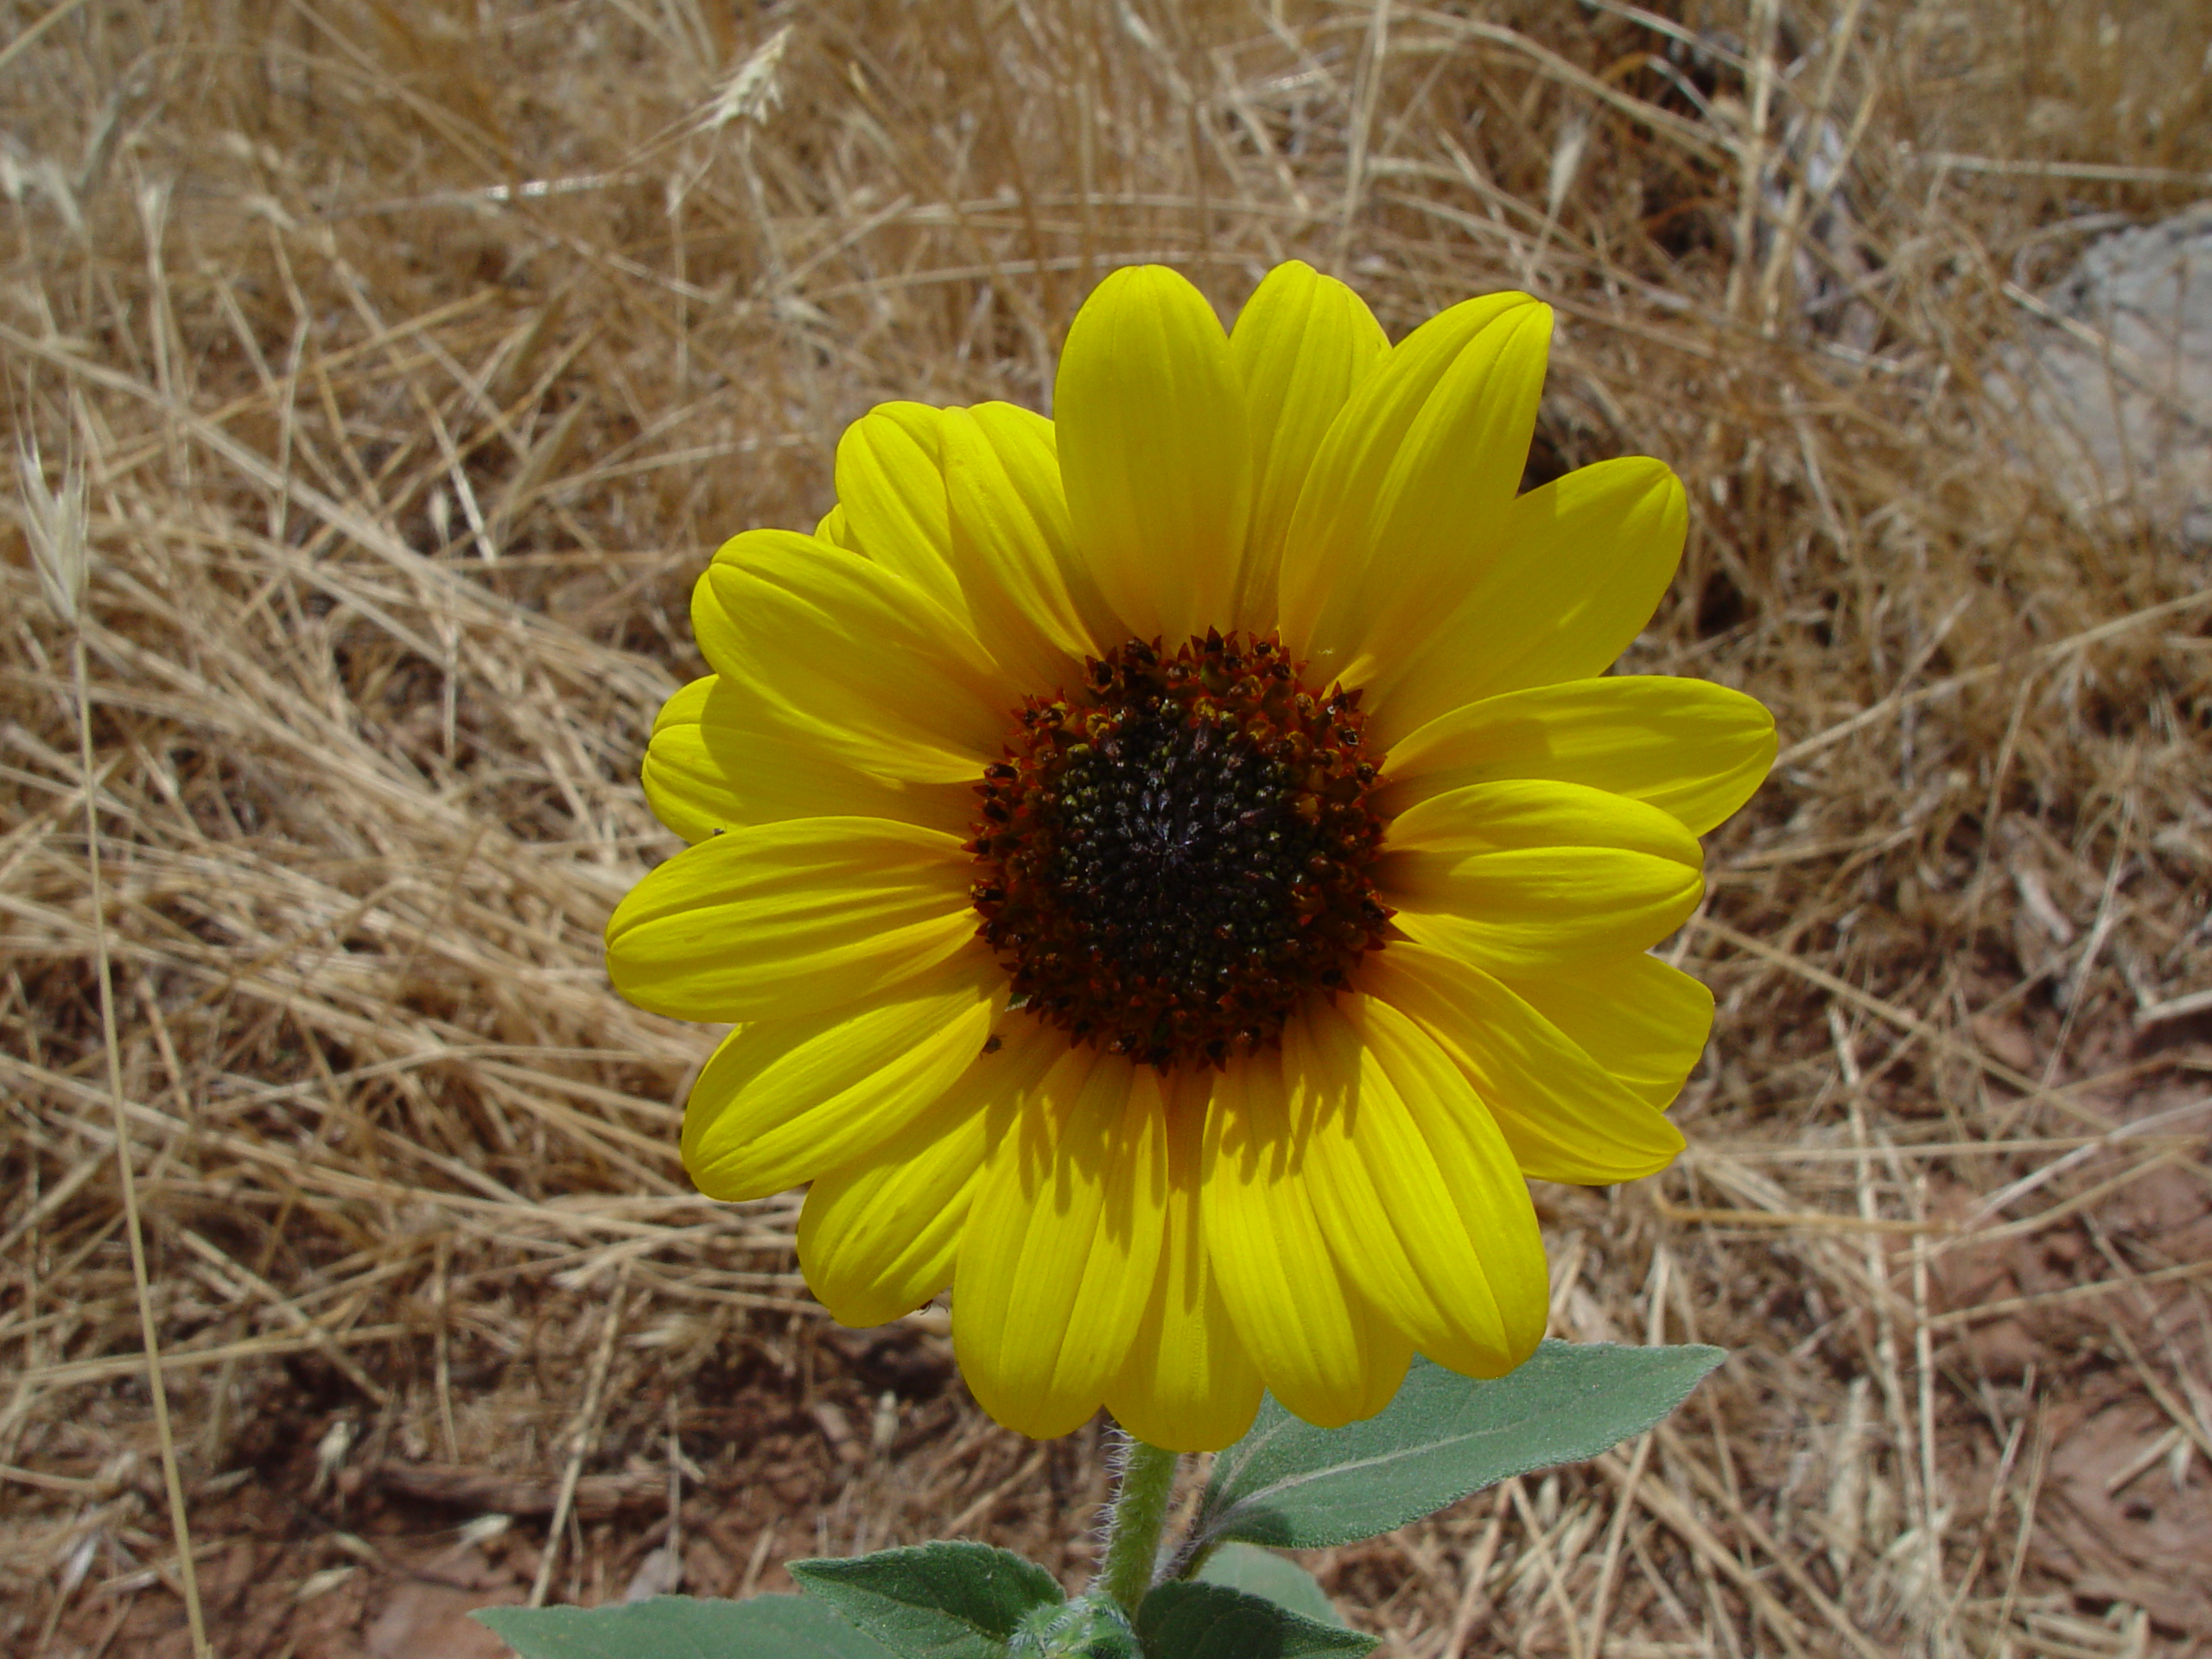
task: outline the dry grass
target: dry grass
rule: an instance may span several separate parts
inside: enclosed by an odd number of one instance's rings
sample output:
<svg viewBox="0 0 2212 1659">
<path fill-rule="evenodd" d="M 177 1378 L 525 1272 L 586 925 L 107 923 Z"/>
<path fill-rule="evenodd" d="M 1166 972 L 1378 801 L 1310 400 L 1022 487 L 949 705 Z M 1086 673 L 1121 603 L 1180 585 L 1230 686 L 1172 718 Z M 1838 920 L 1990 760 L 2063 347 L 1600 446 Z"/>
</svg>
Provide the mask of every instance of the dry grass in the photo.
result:
<svg viewBox="0 0 2212 1659">
<path fill-rule="evenodd" d="M 2212 184 L 2211 12 L 2179 0 L 2095 11 L 2064 0 L 1622 4 L 828 0 L 739 12 L 700 0 L 165 0 L 16 4 L 0 63 L 6 423 L 90 473 L 93 771 L 133 1152 L 203 1594 L 224 1656 L 470 1653 L 450 1616 L 472 1600 L 607 1596 L 672 1559 L 705 1593 L 784 1585 L 782 1559 L 963 1529 L 1083 1571 L 1098 1484 L 1088 1438 L 1034 1449 L 977 1417 L 928 1316 L 855 1340 L 821 1321 L 792 1272 L 791 1202 L 719 1208 L 690 1196 L 672 1150 L 676 1107 L 709 1034 L 637 1014 L 607 990 L 596 940 L 608 906 L 670 842 L 644 811 L 634 770 L 657 702 L 693 670 L 683 594 L 709 546 L 740 526 L 812 521 L 841 424 L 882 397 L 1039 402 L 1077 297 L 1116 262 L 1171 259 L 1231 307 L 1274 260 L 1301 255 L 1357 283 L 1395 332 L 1470 290 L 1529 285 L 1563 318 L 1531 475 L 1627 451 L 1667 457 L 1694 503 L 1687 562 L 1632 665 L 1725 679 L 1776 708 L 1787 752 L 1760 800 L 1716 838 L 1713 901 L 1675 947 L 1722 995 L 1714 1045 L 1677 1111 L 1694 1150 L 1667 1177 L 1612 1192 L 1545 1190 L 1562 1334 L 1723 1341 L 1737 1357 L 1650 1439 L 1317 1563 L 1394 1655 L 2141 1654 L 2212 1649 L 2212 1287 L 2203 1019 L 2137 1017 L 2212 984 L 2212 634 L 2204 555 L 2116 522 L 2078 523 L 2020 469 L 1981 374 L 2090 232 L 2171 211 Z M 0 569 L 0 1644 L 34 1656 L 184 1651 L 105 1096 L 69 652 L 12 530 Z"/>
</svg>

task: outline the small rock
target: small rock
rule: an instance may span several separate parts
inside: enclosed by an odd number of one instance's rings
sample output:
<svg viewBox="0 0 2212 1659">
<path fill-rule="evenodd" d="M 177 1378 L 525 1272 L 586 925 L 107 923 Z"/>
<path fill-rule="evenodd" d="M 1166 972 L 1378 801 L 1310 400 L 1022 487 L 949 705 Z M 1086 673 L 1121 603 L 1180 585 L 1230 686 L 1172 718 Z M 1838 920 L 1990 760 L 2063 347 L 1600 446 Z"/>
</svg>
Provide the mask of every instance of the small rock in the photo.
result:
<svg viewBox="0 0 2212 1659">
<path fill-rule="evenodd" d="M 2022 459 L 2057 488 L 2077 515 L 2150 528 L 2202 548 L 2212 547 L 2212 202 L 2203 202 L 2169 219 L 2105 237 L 2087 248 L 2070 273 L 2046 296 L 2053 311 L 2082 331 L 2040 320 L 2030 326 L 2022 344 L 2005 348 L 1988 385 L 1996 404 L 2022 419 Z"/>
<path fill-rule="evenodd" d="M 625 1603 L 633 1603 L 673 1593 L 682 1587 L 685 1571 L 679 1554 L 664 1545 L 652 1549 L 642 1558 L 621 1598 Z"/>
<path fill-rule="evenodd" d="M 468 1616 L 474 1609 L 488 1605 L 506 1605 L 523 1599 L 518 1592 L 499 1597 L 434 1584 L 404 1582 L 397 1586 L 365 1633 L 365 1646 L 372 1659 L 512 1659 L 512 1650 L 486 1628 Z"/>
</svg>

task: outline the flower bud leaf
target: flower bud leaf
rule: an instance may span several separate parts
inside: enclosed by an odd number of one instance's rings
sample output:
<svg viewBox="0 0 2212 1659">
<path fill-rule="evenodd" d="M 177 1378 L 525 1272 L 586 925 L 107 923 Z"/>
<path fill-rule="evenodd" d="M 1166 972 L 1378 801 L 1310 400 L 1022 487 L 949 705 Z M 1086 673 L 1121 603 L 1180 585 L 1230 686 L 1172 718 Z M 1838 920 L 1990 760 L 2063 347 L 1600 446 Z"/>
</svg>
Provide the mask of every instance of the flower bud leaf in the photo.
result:
<svg viewBox="0 0 2212 1659">
<path fill-rule="evenodd" d="M 1110 1598 L 1095 1593 L 1083 1595 L 1057 1605 L 1043 1605 L 1031 1610 L 1007 1649 L 1012 1659 L 1139 1659 L 1138 1638 L 1126 1614 Z"/>
<path fill-rule="evenodd" d="M 1649 1427 L 1674 1409 L 1726 1354 L 1706 1345 L 1641 1348 L 1547 1341 L 1520 1368 L 1494 1381 L 1477 1381 L 1417 1358 L 1392 1403 L 1371 1419 L 1329 1431 L 1297 1420 L 1270 1397 L 1244 1438 L 1217 1457 L 1192 1539 L 1196 1548 L 1233 1540 L 1284 1548 L 1328 1547 L 1386 1532 L 1512 1476 L 1591 1458 Z"/>
</svg>

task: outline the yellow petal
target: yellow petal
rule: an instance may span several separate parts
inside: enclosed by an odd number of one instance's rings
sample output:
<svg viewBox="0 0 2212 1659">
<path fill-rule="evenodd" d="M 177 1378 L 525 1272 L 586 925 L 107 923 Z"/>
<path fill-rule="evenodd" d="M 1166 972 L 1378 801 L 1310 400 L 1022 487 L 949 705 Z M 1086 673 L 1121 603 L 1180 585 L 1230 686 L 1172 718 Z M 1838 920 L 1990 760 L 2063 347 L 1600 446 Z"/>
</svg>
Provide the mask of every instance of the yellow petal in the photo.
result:
<svg viewBox="0 0 2212 1659">
<path fill-rule="evenodd" d="M 842 505 L 835 505 L 818 520 L 812 533 L 815 538 L 852 551 L 860 551 L 857 541 L 849 531 Z"/>
<path fill-rule="evenodd" d="M 976 802 L 970 785 L 960 783 L 899 785 L 850 765 L 770 708 L 716 675 L 688 684 L 667 701 L 656 721 L 643 768 L 645 792 L 656 816 L 670 829 L 693 842 L 739 825 L 813 817 L 866 817 L 892 818 L 955 834 L 964 833 L 974 820 Z"/>
<path fill-rule="evenodd" d="M 1003 1135 L 1017 1100 L 1067 1048 L 1064 1035 L 1025 1015 L 1000 1020 L 1002 1046 L 992 1053 L 977 1055 L 940 1098 L 865 1157 L 814 1179 L 800 1217 L 797 1250 L 810 1290 L 839 1323 L 862 1327 L 883 1323 L 921 1306 L 951 1282 L 957 1249 L 995 1131 Z"/>
<path fill-rule="evenodd" d="M 753 821 L 741 794 L 740 772 L 719 760 L 702 728 L 702 715 L 721 679 L 710 674 L 690 683 L 668 698 L 657 715 L 642 771 L 647 804 L 663 824 L 689 842 L 696 842 L 732 823 Z"/>
<path fill-rule="evenodd" d="M 1281 584 L 1284 640 L 1312 665 L 1311 678 L 1367 685 L 1374 666 L 1414 647 L 1471 587 L 1496 548 L 1525 465 L 1544 368 L 1552 314 L 1523 295 L 1507 293 L 1466 301 L 1431 319 L 1399 344 L 1363 378 L 1319 448 L 1286 536 Z"/>
<path fill-rule="evenodd" d="M 1682 1149 L 1682 1136 L 1649 1100 L 1624 1082 L 1508 986 L 1470 963 L 1412 942 L 1395 942 L 1361 963 L 1361 989 L 1411 1018 L 1449 1055 L 1494 1119 L 1522 1172 L 1537 1179 L 1596 1185 L 1637 1179 L 1662 1168 Z"/>
<path fill-rule="evenodd" d="M 616 907 L 607 931 L 608 970 L 617 991 L 640 1007 L 676 1018 L 730 1021 L 792 1018 L 880 996 L 931 969 L 973 942 L 976 920 L 968 894 L 971 862 L 956 836 L 885 820 L 847 817 L 804 819 L 734 829 L 686 849 L 650 872 Z"/>
<path fill-rule="evenodd" d="M 848 426 L 837 446 L 835 482 L 843 518 L 843 543 L 903 576 L 950 613 L 968 620 L 958 584 L 951 569 L 946 484 L 939 457 L 940 410 L 916 403 L 902 402 L 880 404 Z"/>
<path fill-rule="evenodd" d="M 1121 643 L 1118 624 L 1072 547 L 1051 421 L 1011 404 L 989 404 L 943 411 L 939 438 L 950 503 L 950 557 L 979 634 L 1025 690 L 1046 693 L 1079 678 L 1084 658 Z"/>
<path fill-rule="evenodd" d="M 1694 977 L 1650 956 L 1637 953 L 1612 961 L 1578 963 L 1573 970 L 1539 976 L 1516 976 L 1510 988 L 1580 1048 L 1648 1104 L 1662 1109 L 1672 1103 L 1702 1054 L 1713 1020 L 1713 1000 L 1710 990 Z"/>
<path fill-rule="evenodd" d="M 1014 1122 L 994 1150 L 961 1244 L 954 1282 L 954 1337 L 963 1376 L 978 1402 L 998 1421 L 1039 1439 L 1067 1433 L 1096 1411 L 1136 1335 L 1156 1273 L 1166 1217 L 1166 1131 L 1158 1077 L 1122 1058 L 1071 1047 L 1019 1103 Z"/>
<path fill-rule="evenodd" d="M 1421 800 L 1391 823 L 1383 853 L 1370 868 L 1383 900 L 1399 909 L 1398 925 L 1408 936 L 1455 952 L 1494 973 L 1545 972 L 1592 957 L 1618 957 L 1644 949 L 1682 924 L 1701 897 L 1700 849 L 1680 822 L 1654 806 L 1586 786 L 1544 780 L 1516 779 L 1471 785 Z"/>
<path fill-rule="evenodd" d="M 1546 847 L 1603 847 L 1636 850 L 1696 868 L 1701 861 L 1700 844 L 1677 818 L 1652 804 L 1581 784 L 1541 779 L 1509 778 L 1430 793 L 1390 821 L 1386 846 L 1393 852 L 1461 855 Z"/>
<path fill-rule="evenodd" d="M 1239 627 L 1264 631 L 1274 626 L 1279 574 L 1287 529 L 1321 442 L 1359 381 L 1388 349 L 1388 338 L 1364 302 L 1351 289 L 1297 260 L 1276 266 L 1261 283 L 1237 316 L 1230 340 L 1249 415 L 1254 493 L 1242 593 L 1233 603 L 1230 616 Z"/>
<path fill-rule="evenodd" d="M 1239 1439 L 1250 1426 L 1264 1389 L 1256 1367 L 1236 1333 L 1210 1256 L 1204 1224 L 1201 1178 L 1205 1119 L 1213 1079 L 1204 1072 L 1174 1077 L 1167 1110 L 1167 1193 L 1165 1241 L 1152 1295 L 1120 1375 L 1106 1391 L 1106 1408 L 1126 1431 L 1150 1445 L 1183 1452 L 1218 1450 Z"/>
<path fill-rule="evenodd" d="M 1217 1077 L 1204 1146 L 1203 1205 L 1206 1239 L 1232 1323 L 1267 1387 L 1294 1414 L 1320 1427 L 1334 1427 L 1372 1414 L 1394 1395 L 1411 1356 L 1410 1344 L 1340 1270 L 1317 1217 L 1306 1168 L 1312 1124 L 1293 1121 L 1281 1056 L 1266 1052 L 1235 1061 Z"/>
<path fill-rule="evenodd" d="M 1524 1272 L 1532 1260 L 1538 1285 L 1544 1283 L 1541 1243 L 1518 1168 L 1464 1080 L 1454 1077 L 1459 1114 L 1482 1128 L 1480 1149 L 1495 1165 L 1484 1177 L 1474 1227 L 1460 1206 L 1471 1194 L 1454 1192 L 1381 1052 L 1368 1042 L 1365 999 L 1348 999 L 1340 1006 L 1317 1005 L 1284 1030 L 1284 1065 L 1294 1117 L 1312 1118 L 1305 1170 L 1315 1211 L 1339 1268 L 1424 1355 L 1469 1376 L 1499 1376 L 1526 1356 L 1526 1349 L 1506 1327 L 1489 1275 L 1497 1236 L 1511 1235 L 1511 1267 Z M 1519 1208 L 1503 1220 L 1480 1203 L 1503 1195 Z M 1395 1046 L 1403 1046 L 1404 1033 L 1389 1033 Z"/>
<path fill-rule="evenodd" d="M 777 1193 L 868 1152 L 935 1103 L 976 1060 L 1006 997 L 1007 976 L 978 946 L 883 996 L 857 1007 L 838 1006 L 793 1019 L 768 1018 L 741 1027 L 723 1040 L 696 1082 L 686 1105 L 682 1144 L 685 1168 L 702 1193 L 728 1202 Z"/>
<path fill-rule="evenodd" d="M 1702 835 L 1729 817 L 1754 792 L 1771 766 L 1777 743 L 1773 717 L 1763 705 L 1739 692 L 1706 682 L 1662 677 L 1612 677 L 1571 680 L 1484 698 L 1445 713 L 1390 747 L 1380 808 L 1395 813 L 1430 795 L 1495 779 L 1534 778 L 1581 784 L 1650 803 L 1674 816 L 1694 835 Z"/>
<path fill-rule="evenodd" d="M 1447 950 L 1500 976 L 1563 972 L 1587 958 L 1616 957 L 1646 949 L 1678 928 L 1695 909 L 1703 892 L 1699 872 L 1674 860 L 1614 847 L 1524 848 L 1467 855 L 1418 853 L 1385 854 L 1376 868 L 1384 901 L 1398 907 L 1397 925 L 1410 938 Z"/>
<path fill-rule="evenodd" d="M 1379 658 L 1364 682 L 1378 737 L 1388 745 L 1452 709 L 1502 692 L 1596 676 L 1611 664 L 1648 621 L 1679 563 L 1688 519 L 1681 486 L 1662 462 L 1629 456 L 1584 467 L 1518 499 L 1505 513 L 1496 553 L 1472 587 L 1417 648 Z"/>
<path fill-rule="evenodd" d="M 887 565 L 791 532 L 756 530 L 724 544 L 694 591 L 695 636 L 709 664 L 741 690 L 776 708 L 789 724 L 855 766 L 902 783 L 971 783 L 1000 753 L 1009 715 L 1020 694 L 963 623 Z"/>
<path fill-rule="evenodd" d="M 1060 359 L 1054 393 L 1058 453 L 1076 546 L 1119 620 L 1137 637 L 1164 636 L 1171 651 L 1186 636 L 1222 624 L 1236 589 L 1251 499 L 1251 467 L 1243 395 L 1226 338 L 1210 304 L 1185 279 L 1162 266 L 1117 270 L 1097 286 L 1072 322 Z"/>
<path fill-rule="evenodd" d="M 1477 1254 L 1502 1330 L 1502 1351 L 1482 1358 L 1497 1370 L 1466 1367 L 1471 1376 L 1498 1375 L 1525 1359 L 1541 1340 L 1548 1315 L 1549 1281 L 1533 1204 L 1496 1116 L 1442 1047 L 1399 1010 L 1377 998 L 1365 997 L 1351 1004 L 1363 1042 L 1395 1090 L 1457 1211 L 1458 1230 L 1445 1211 L 1428 1202 L 1399 1218 L 1411 1255 L 1443 1297 L 1453 1284 L 1441 1262 L 1462 1234 Z"/>
</svg>

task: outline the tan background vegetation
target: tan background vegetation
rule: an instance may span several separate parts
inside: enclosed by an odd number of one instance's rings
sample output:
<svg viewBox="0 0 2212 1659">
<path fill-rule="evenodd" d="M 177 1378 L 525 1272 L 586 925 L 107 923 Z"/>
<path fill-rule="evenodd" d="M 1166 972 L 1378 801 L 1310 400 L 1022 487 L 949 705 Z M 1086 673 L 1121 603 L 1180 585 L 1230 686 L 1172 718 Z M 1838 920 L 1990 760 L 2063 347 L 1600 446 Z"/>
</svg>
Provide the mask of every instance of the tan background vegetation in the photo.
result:
<svg viewBox="0 0 2212 1659">
<path fill-rule="evenodd" d="M 1301 256 L 1360 286 L 1395 334 L 1471 291 L 1528 286 L 1561 319 L 1531 479 L 1620 452 L 1668 459 L 1694 503 L 1683 569 L 1630 665 L 1722 679 L 1776 709 L 1785 753 L 1760 798 L 1712 840 L 1713 899 L 1674 948 L 1721 996 L 1713 1046 L 1676 1110 L 1693 1150 L 1666 1176 L 1611 1192 L 1545 1188 L 1559 1335 L 1726 1343 L 1732 1360 L 1653 1438 L 1310 1564 L 1390 1655 L 2152 1654 L 2212 1648 L 2212 1241 L 2203 1102 L 2212 1027 L 2177 1001 L 2212 987 L 2212 648 L 2205 554 L 2126 514 L 2070 512 L 1988 387 L 2087 240 L 2212 191 L 2211 11 L 2183 0 L 1710 0 L 1308 3 L 1306 0 L 15 0 L 0 49 L 0 420 L 88 477 L 92 768 L 129 1130 L 200 1592 L 224 1656 L 467 1655 L 467 1605 L 673 1583 L 708 1594 L 789 1587 L 782 1560 L 957 1531 L 1037 1551 L 1073 1583 L 1091 1560 L 1096 1430 L 1035 1447 L 980 1419 L 951 1371 L 940 1312 L 859 1337 L 828 1326 L 793 1274 L 791 1200 L 721 1208 L 690 1195 L 672 1145 L 677 1102 L 712 1033 L 639 1015 L 607 989 L 597 938 L 610 905 L 671 843 L 645 812 L 635 769 L 658 702 L 696 670 L 684 595 L 720 537 L 823 512 L 840 428 L 880 398 L 1046 400 L 1057 342 L 1087 285 L 1118 262 L 1172 261 L 1231 311 L 1274 261 Z M 29 1655 L 181 1654 L 185 1638 L 116 1175 L 67 650 L 12 527 L 0 548 L 0 1646 Z"/>
</svg>

